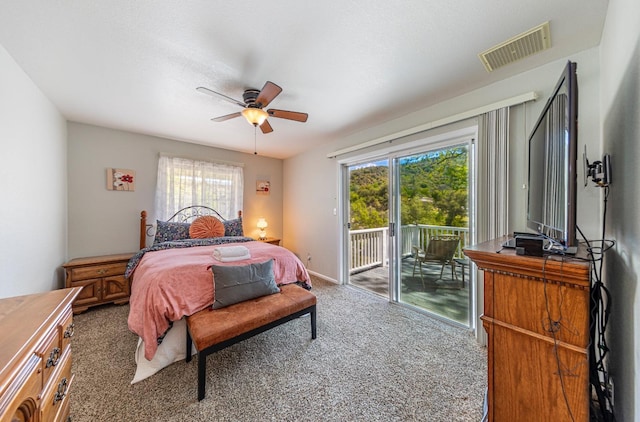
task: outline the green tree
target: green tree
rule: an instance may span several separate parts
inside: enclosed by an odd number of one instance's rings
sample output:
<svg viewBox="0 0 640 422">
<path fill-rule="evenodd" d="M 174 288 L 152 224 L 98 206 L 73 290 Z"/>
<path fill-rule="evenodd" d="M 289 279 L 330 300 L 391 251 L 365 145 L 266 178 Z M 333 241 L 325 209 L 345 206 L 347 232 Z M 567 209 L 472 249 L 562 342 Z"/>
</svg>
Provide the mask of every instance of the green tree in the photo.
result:
<svg viewBox="0 0 640 422">
<path fill-rule="evenodd" d="M 408 157 L 401 160 L 400 179 L 401 224 L 424 224 L 462 227 L 468 225 L 468 149 L 465 145 Z M 388 225 L 388 166 L 372 166 L 370 167 L 355 168 L 350 171 L 351 227 L 355 229 L 382 227 Z"/>
<path fill-rule="evenodd" d="M 350 187 L 351 215 L 351 230 L 379 227 L 383 227 L 388 225 L 388 168 L 385 166 L 376 166 L 374 167 L 365 167 L 353 170 L 350 175 L 351 179 Z"/>
</svg>

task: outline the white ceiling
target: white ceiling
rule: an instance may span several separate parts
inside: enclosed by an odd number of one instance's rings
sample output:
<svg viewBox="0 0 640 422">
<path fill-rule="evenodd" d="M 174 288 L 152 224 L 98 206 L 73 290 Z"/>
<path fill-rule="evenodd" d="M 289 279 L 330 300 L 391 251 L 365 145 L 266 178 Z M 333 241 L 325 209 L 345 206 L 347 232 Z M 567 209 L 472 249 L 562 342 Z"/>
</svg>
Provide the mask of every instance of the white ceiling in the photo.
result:
<svg viewBox="0 0 640 422">
<path fill-rule="evenodd" d="M 0 43 L 68 120 L 252 153 L 254 149 L 254 129 L 241 117 L 216 124 L 209 119 L 241 110 L 237 105 L 196 92 L 195 88 L 201 85 L 241 101 L 244 88 L 261 88 L 268 79 L 281 86 L 283 91 L 268 107 L 309 113 L 308 123 L 269 118 L 274 131 L 267 135 L 257 132 L 257 151 L 261 155 L 284 159 L 331 140 L 392 119 L 599 44 L 608 0 L 385 0 L 324 0 L 312 2 L 296 0 L 246 1 L 145 0 L 2 0 L 0 7 Z M 550 20 L 552 48 L 488 74 L 477 56 L 480 52 L 544 22 Z"/>
</svg>

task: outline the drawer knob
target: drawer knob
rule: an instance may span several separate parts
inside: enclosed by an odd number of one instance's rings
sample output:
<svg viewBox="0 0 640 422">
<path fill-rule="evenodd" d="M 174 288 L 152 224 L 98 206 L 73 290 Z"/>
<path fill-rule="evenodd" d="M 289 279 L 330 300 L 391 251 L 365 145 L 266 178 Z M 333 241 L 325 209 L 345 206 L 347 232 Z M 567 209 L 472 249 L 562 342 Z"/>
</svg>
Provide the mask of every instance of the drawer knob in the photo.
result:
<svg viewBox="0 0 640 422">
<path fill-rule="evenodd" d="M 98 270 L 97 269 L 97 273 L 100 275 L 102 275 L 106 273 L 107 271 L 106 269 L 102 268 Z"/>
<path fill-rule="evenodd" d="M 58 387 L 56 392 L 54 396 L 53 403 L 54 405 L 59 401 L 63 400 L 66 395 L 68 386 L 68 382 L 66 377 L 64 378 L 62 378 L 62 379 L 58 385 Z"/>
<path fill-rule="evenodd" d="M 51 352 L 46 364 L 46 368 L 48 368 L 52 366 L 56 366 L 60 357 L 60 348 L 56 347 Z"/>
<path fill-rule="evenodd" d="M 71 323 L 66 329 L 64 332 L 63 337 L 65 338 L 69 338 L 73 337 L 74 333 L 74 323 Z"/>
</svg>

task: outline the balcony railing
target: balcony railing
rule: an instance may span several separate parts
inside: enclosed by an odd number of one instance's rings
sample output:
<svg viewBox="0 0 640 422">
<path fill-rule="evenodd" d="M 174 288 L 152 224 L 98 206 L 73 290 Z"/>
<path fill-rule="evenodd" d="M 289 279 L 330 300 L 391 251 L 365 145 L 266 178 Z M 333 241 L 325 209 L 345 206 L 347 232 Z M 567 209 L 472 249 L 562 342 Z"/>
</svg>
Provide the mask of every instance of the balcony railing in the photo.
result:
<svg viewBox="0 0 640 422">
<path fill-rule="evenodd" d="M 379 228 L 356 230 L 350 231 L 350 272 L 354 273 L 378 266 L 388 266 L 388 227 Z M 401 236 L 402 240 L 401 251 L 401 257 L 412 255 L 412 247 L 416 246 L 421 249 L 427 249 L 428 239 L 434 236 L 449 235 L 459 236 L 461 240 L 454 257 L 463 258 L 462 250 L 469 242 L 469 228 L 445 226 L 418 225 L 401 226 Z"/>
</svg>

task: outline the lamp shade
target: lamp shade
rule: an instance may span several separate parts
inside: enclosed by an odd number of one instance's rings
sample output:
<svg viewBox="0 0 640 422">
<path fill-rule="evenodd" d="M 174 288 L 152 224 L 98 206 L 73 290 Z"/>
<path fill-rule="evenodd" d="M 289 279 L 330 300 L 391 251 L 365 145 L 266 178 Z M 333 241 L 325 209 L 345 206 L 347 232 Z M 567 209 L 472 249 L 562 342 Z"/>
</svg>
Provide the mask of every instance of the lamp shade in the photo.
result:
<svg viewBox="0 0 640 422">
<path fill-rule="evenodd" d="M 258 108 L 250 107 L 246 107 L 248 108 L 243 109 L 241 113 L 249 123 L 255 126 L 261 126 L 267 118 L 268 114 L 265 110 Z"/>
<path fill-rule="evenodd" d="M 266 233 L 265 229 L 268 225 L 265 219 L 264 218 L 260 218 L 258 221 L 257 226 L 258 227 L 260 231 L 259 234 L 259 238 L 262 239 L 266 239 Z"/>
</svg>

